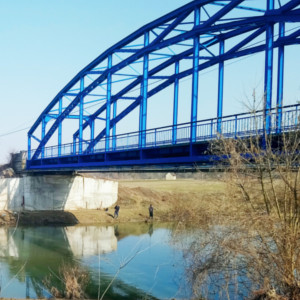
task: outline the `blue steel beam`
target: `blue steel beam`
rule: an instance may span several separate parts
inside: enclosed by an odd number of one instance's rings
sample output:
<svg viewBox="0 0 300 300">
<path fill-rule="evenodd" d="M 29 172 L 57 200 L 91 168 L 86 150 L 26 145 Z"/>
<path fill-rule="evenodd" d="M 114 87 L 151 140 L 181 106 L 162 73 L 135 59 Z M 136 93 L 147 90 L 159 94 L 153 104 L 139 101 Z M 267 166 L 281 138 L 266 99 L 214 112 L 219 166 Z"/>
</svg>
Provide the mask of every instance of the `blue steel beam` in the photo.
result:
<svg viewBox="0 0 300 300">
<path fill-rule="evenodd" d="M 205 5 L 212 1 L 210 0 L 196 0 L 191 2 L 156 20 L 144 26 L 137 30 L 133 33 L 111 47 L 104 52 L 89 64 L 74 77 L 57 95 L 49 104 L 43 112 L 35 122 L 31 128 L 28 133 L 29 133 L 30 137 L 39 125 L 40 125 L 43 115 L 48 113 L 56 104 L 59 100 L 59 98 L 62 94 L 67 92 L 79 81 L 81 77 L 85 76 L 88 72 L 98 65 L 104 60 L 106 59 L 108 55 L 112 53 L 116 50 L 124 47 L 144 34 L 145 31 L 149 31 L 177 17 L 180 15 L 190 11 L 197 5 Z"/>
<path fill-rule="evenodd" d="M 270 133 L 271 125 L 271 120 L 270 111 L 272 107 L 272 92 L 273 58 L 273 45 L 274 25 L 272 24 L 268 24 L 266 32 L 266 40 L 265 63 L 265 71 L 264 94 L 264 116 L 265 130 L 268 135 Z M 274 0 L 267 0 L 267 12 L 272 11 L 274 8 Z"/>
<path fill-rule="evenodd" d="M 257 48 L 252 48 L 256 50 L 251 50 L 243 51 L 238 54 L 234 54 L 233 50 L 239 50 L 246 43 L 242 42 L 241 41 L 240 45 L 234 47 L 230 50 L 228 51 L 227 58 L 225 56 L 224 60 L 227 59 L 235 58 L 241 56 L 251 54 L 262 51 L 264 49 L 262 46 Z M 152 72 L 150 71 L 151 74 L 155 72 L 158 72 L 169 65 L 174 62 L 174 56 L 172 59 L 158 67 Z M 139 79 L 138 82 L 135 82 L 128 86 L 123 90 L 123 94 L 124 93 L 128 91 L 139 83 Z M 262 28 L 257 31 L 257 32 L 252 34 L 253 38 L 254 38 L 262 32 L 264 32 Z M 184 53 L 180 56 L 178 57 L 183 57 L 186 55 L 190 55 L 192 52 L 192 48 Z M 236 29 L 236 34 L 241 33 L 243 33 L 250 30 L 250 29 L 245 30 L 245 29 L 241 30 L 241 29 L 237 30 Z M 101 112 L 105 110 L 105 106 L 104 106 L 98 110 L 95 114 L 94 116 L 101 113 Z M 225 37 L 234 36 L 234 34 L 230 33 L 229 34 L 222 36 Z M 119 98 L 122 93 L 115 95 L 115 99 Z M 208 63 L 205 67 L 209 67 L 213 65 Z M 296 32 L 295 34 L 294 32 L 293 36 L 297 36 Z M 248 38 L 247 37 L 247 42 L 249 42 Z M 217 57 L 214 59 L 218 59 Z M 231 54 L 230 56 L 228 55 Z"/>
<path fill-rule="evenodd" d="M 218 29 L 223 33 L 228 30 L 233 30 L 236 28 L 241 28 L 249 25 L 254 27 L 263 26 L 272 22 L 278 22 L 279 18 L 283 22 L 291 21 L 292 22 L 299 22 L 299 10 L 296 10 L 288 12 L 288 10 L 296 7 L 299 3 L 299 1 L 291 1 L 287 4 L 281 7 L 280 10 L 273 10 L 272 13 L 267 13 L 263 16 L 248 18 L 223 24 L 213 24 L 242 2 L 242 1 L 232 1 L 210 18 L 189 32 L 185 32 L 175 37 L 164 40 L 168 33 L 165 31 L 146 47 L 141 49 L 125 60 L 115 66 L 111 71 L 111 73 L 115 73 L 119 70 L 150 53 L 153 51 L 174 45 L 184 40 L 190 39 L 205 33 L 214 32 L 218 33 Z M 54 123 L 42 140 L 34 156 L 38 157 L 41 151 L 59 125 L 70 113 L 76 106 L 81 96 L 85 97 L 87 95 L 102 82 L 107 79 L 108 72 L 106 69 L 96 80 L 80 93 L 75 98 L 72 102 L 63 112 L 60 116 Z M 177 17 L 183 15 L 178 13 L 181 9 L 177 10 L 177 14 L 173 12 L 145 26 L 120 42 L 101 55 L 81 72 L 79 74 L 84 74 L 82 72 L 91 69 L 92 65 L 96 66 L 101 61 L 105 59 L 110 50 L 117 49 L 116 46 L 121 44 L 126 41 L 127 43 L 145 32 L 145 28 L 151 24 L 155 29 L 155 26 L 159 26 L 159 22 L 172 20 L 173 28 L 175 27 L 176 22 L 180 23 Z M 212 1 L 194 1 L 192 5 L 187 5 L 182 8 L 181 12 L 187 15 L 197 7 L 201 7 L 211 2 Z M 35 125 L 39 126 L 40 122 L 38 119 L 27 135 L 31 138 L 32 134 L 35 130 Z M 71 82 L 78 82 L 74 79 L 65 87 L 64 92 L 68 92 Z M 58 102 L 54 99 L 46 109 L 43 113 L 47 114 L 47 110 L 51 105 L 51 103 L 54 105 Z M 285 43 L 289 44 L 293 43 L 292 41 L 287 39 Z M 170 33 L 171 31 L 170 27 L 167 27 Z M 283 11 L 285 14 L 281 15 Z"/>
<path fill-rule="evenodd" d="M 244 56 L 249 54 L 253 54 L 264 51 L 266 47 L 265 45 L 259 45 L 261 46 L 256 46 L 248 49 L 242 50 L 236 53 L 226 53 L 221 57 L 216 57 L 209 62 L 204 63 L 199 66 L 198 70 L 200 71 L 217 64 L 222 60 L 228 60 L 233 59 Z M 192 68 L 182 72 L 176 75 L 171 76 L 169 79 L 160 85 L 148 92 L 148 99 L 154 95 L 168 86 L 174 83 L 176 78 L 179 80 L 192 74 L 194 69 Z M 123 111 L 113 120 L 111 120 L 111 124 L 117 123 L 121 120 L 126 116 L 139 105 L 141 100 L 141 95 L 136 100 L 136 101 L 131 104 Z M 104 130 L 98 134 L 95 138 L 89 145 L 86 150 L 86 154 L 90 152 L 98 141 L 99 142 L 105 134 L 105 130 Z M 274 47 L 278 47 L 278 43 L 274 43 Z"/>
<path fill-rule="evenodd" d="M 109 52 L 114 48 L 116 48 L 120 45 L 127 39 L 124 39 L 119 43 L 114 46 L 116 47 L 112 47 L 108 50 L 102 55 L 96 59 L 74 78 L 58 95 L 48 106 L 43 113 L 47 113 L 51 108 L 57 101 L 57 98 L 63 90 L 67 90 L 78 80 L 77 78 L 81 76 L 81 74 L 85 72 L 86 70 L 91 68 L 98 63 L 105 57 L 105 54 Z M 289 3 L 280 8 L 280 12 L 284 12 L 291 8 L 292 8 L 299 4 L 299 2 L 297 1 L 292 1 L 292 3 Z M 31 135 L 40 123 L 42 116 L 43 115 L 41 115 L 32 127 L 29 132 L 30 137 Z M 179 9 L 167 16 L 161 18 L 161 19 L 157 20 L 157 22 L 166 20 L 168 17 L 171 18 L 176 15 L 181 10 Z M 210 2 L 211 1 L 195 1 L 195 5 L 200 4 L 204 5 Z M 133 39 L 138 35 L 138 32 L 142 31 L 143 27 L 132 35 L 130 36 L 132 40 Z M 156 23 L 156 21 L 155 21 L 151 23 L 148 25 L 150 26 Z M 188 9 L 190 5 L 186 5 L 185 8 Z M 130 42 L 130 40 L 128 37 L 128 42 Z"/>
<path fill-rule="evenodd" d="M 61 150 L 62 138 L 62 123 L 60 123 L 58 129 L 58 156 L 62 155 L 61 154 Z M 59 100 L 59 116 L 62 112 L 62 101 L 63 101 L 61 97 Z"/>
<path fill-rule="evenodd" d="M 193 52 L 193 48 L 188 50 L 187 50 L 178 55 L 174 56 L 167 61 L 149 71 L 149 77 L 151 77 L 155 74 L 168 67 L 174 63 L 181 61 L 180 60 L 190 56 Z M 124 89 L 113 96 L 111 102 L 114 103 L 119 99 L 121 99 L 123 96 L 125 94 L 142 82 L 142 78 L 140 77 L 133 82 L 124 88 Z M 245 28 L 239 29 L 229 33 L 224 34 L 223 37 L 224 39 L 234 37 L 240 34 L 243 34 L 256 28 Z M 106 103 L 94 113 L 90 117 L 90 119 L 94 119 L 100 114 L 105 111 L 106 107 Z M 245 42 L 240 42 L 239 45 L 231 49 L 230 53 L 239 49 L 251 40 L 247 38 Z M 212 46 L 218 43 L 218 41 L 215 37 L 205 43 Z M 251 35 L 253 39 L 265 30 L 261 28 Z M 88 125 L 87 121 L 84 125 L 85 129 Z M 78 131 L 73 135 L 78 137 Z M 136 97 L 130 99 L 135 101 Z M 206 44 L 201 44 L 204 46 Z M 208 58 L 211 59 L 211 57 Z"/>
<path fill-rule="evenodd" d="M 141 86 L 141 92 L 142 100 L 140 104 L 140 108 L 139 127 L 140 134 L 139 141 L 139 145 L 142 149 L 145 146 L 146 142 L 146 136 L 145 132 L 147 128 L 147 102 L 148 82 L 148 76 L 149 60 L 149 56 L 147 53 L 145 56 L 144 54 L 143 69 L 143 80 Z M 147 47 L 149 44 L 149 32 L 146 32 L 144 36 L 144 47 Z"/>
<path fill-rule="evenodd" d="M 79 154 L 82 154 L 82 150 L 83 132 L 83 114 L 84 100 L 84 96 L 81 94 L 79 100 L 80 100 L 79 107 Z M 82 94 L 82 92 L 84 89 L 84 78 L 81 78 L 80 81 L 80 91 Z"/>
<path fill-rule="evenodd" d="M 199 52 L 200 50 L 199 37 L 197 34 L 194 38 L 193 43 L 194 41 L 193 48 L 193 65 L 192 86 L 192 90 L 191 111 L 191 136 L 190 138 L 192 143 L 196 141 L 196 123 L 197 119 L 198 101 L 198 85 L 199 75 L 198 71 L 199 61 Z M 196 28 L 200 23 L 200 12 L 199 8 L 195 8 L 194 13 L 194 28 Z"/>
<path fill-rule="evenodd" d="M 217 131 L 220 135 L 222 132 L 221 126 L 223 111 L 223 95 L 224 75 L 224 61 L 220 61 L 219 63 L 218 80 L 218 96 L 217 115 Z M 221 40 L 219 45 L 219 56 L 222 56 L 224 53 L 224 40 Z"/>
<path fill-rule="evenodd" d="M 177 77 L 176 78 L 174 82 L 174 90 L 173 109 L 173 124 L 172 139 L 172 143 L 175 144 L 176 144 L 177 138 L 177 132 L 178 114 L 178 107 L 179 85 L 179 81 Z M 179 73 L 179 69 L 180 65 L 179 66 L 179 61 L 176 61 L 175 64 L 175 75 L 176 77 Z"/>
<path fill-rule="evenodd" d="M 110 128 L 111 110 L 111 87 L 112 75 L 110 71 L 112 67 L 112 55 L 109 55 L 108 58 L 108 68 L 109 72 L 107 78 L 107 92 L 106 111 L 106 141 L 105 148 L 107 152 L 109 149 L 109 145 L 110 139 L 109 141 L 110 133 Z"/>
<path fill-rule="evenodd" d="M 277 133 L 281 133 L 282 115 L 283 94 L 283 89 L 284 69 L 284 46 L 282 45 L 278 47 L 278 66 L 277 87 L 277 112 L 276 129 Z M 280 23 L 279 26 L 279 37 L 282 38 L 284 37 L 285 27 L 284 23 Z"/>
<path fill-rule="evenodd" d="M 44 139 L 46 130 L 46 116 L 44 116 L 42 120 L 41 135 L 42 140 Z M 44 155 L 44 145 L 41 150 L 41 156 L 43 159 Z"/>
</svg>

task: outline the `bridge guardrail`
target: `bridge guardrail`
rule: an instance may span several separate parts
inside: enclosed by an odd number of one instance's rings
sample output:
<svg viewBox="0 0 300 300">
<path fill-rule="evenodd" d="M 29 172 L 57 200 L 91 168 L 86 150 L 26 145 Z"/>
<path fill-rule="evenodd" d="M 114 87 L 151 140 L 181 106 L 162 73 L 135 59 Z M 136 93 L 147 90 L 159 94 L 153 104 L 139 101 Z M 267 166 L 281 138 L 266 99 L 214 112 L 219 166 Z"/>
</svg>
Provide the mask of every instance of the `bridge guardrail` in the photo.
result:
<svg viewBox="0 0 300 300">
<path fill-rule="evenodd" d="M 82 141 L 82 153 L 79 153 L 79 142 L 45 147 L 38 158 L 48 158 L 79 155 L 120 151 L 156 147 L 166 145 L 182 144 L 190 142 L 191 123 L 185 123 L 181 124 L 168 126 L 147 130 L 144 132 L 135 132 L 109 137 L 108 149 L 105 138 L 97 143 L 92 151 L 86 154 L 86 151 L 91 141 Z M 264 131 L 264 124 L 265 116 L 263 111 L 258 111 L 251 113 L 245 113 L 226 116 L 221 119 L 213 118 L 196 122 L 196 142 L 207 141 L 216 138 L 221 134 L 229 138 L 245 137 L 255 134 L 262 134 Z M 300 104 L 282 107 L 282 116 L 281 123 L 278 119 L 278 114 L 275 108 L 270 110 L 269 114 L 271 127 L 268 133 L 278 133 L 292 130 L 300 125 Z M 146 144 L 142 147 L 140 142 L 142 133 L 145 134 Z"/>
</svg>

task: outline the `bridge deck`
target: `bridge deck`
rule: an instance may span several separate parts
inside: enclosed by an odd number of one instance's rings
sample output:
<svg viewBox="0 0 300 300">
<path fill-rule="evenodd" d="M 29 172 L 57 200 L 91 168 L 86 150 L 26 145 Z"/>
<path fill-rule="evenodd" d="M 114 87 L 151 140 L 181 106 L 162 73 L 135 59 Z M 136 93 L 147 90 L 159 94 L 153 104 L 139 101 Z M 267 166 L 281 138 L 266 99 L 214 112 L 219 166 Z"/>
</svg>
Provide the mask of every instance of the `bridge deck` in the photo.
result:
<svg viewBox="0 0 300 300">
<path fill-rule="evenodd" d="M 246 113 L 227 116 L 219 120 L 215 118 L 199 121 L 197 123 L 196 140 L 191 140 L 190 135 L 191 127 L 191 123 L 186 123 L 175 126 L 170 126 L 152 129 L 147 130 L 143 132 L 135 132 L 113 136 L 109 138 L 109 147 L 107 151 L 106 147 L 107 143 L 106 139 L 100 140 L 92 150 L 87 151 L 89 145 L 89 141 L 84 141 L 82 151 L 80 154 L 78 143 L 74 143 L 64 144 L 59 147 L 53 146 L 44 148 L 38 159 L 33 160 L 27 159 L 27 169 L 77 168 L 90 167 L 124 166 L 166 164 L 187 164 L 200 163 L 210 164 L 213 157 L 207 151 L 211 140 L 218 138 L 221 133 L 224 138 L 245 138 L 255 134 L 262 135 L 264 131 L 264 121 L 265 117 L 263 111 L 257 111 L 254 113 Z M 275 109 L 270 111 L 271 122 L 272 126 L 269 130 L 268 134 L 280 134 L 284 132 L 295 130 L 300 124 L 300 104 L 288 106 L 282 108 L 282 117 L 279 124 L 278 115 Z M 143 145 L 139 142 L 143 139 L 147 142 Z M 218 132 L 218 128 L 221 128 L 221 132 Z"/>
</svg>

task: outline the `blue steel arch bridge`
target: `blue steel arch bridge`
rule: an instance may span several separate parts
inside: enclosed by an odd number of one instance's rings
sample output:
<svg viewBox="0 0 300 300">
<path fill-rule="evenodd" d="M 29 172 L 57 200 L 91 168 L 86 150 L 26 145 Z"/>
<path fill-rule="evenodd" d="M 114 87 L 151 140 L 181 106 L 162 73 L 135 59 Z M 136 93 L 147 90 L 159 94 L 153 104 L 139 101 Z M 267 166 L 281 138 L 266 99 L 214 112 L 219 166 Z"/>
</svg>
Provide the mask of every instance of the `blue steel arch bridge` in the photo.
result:
<svg viewBox="0 0 300 300">
<path fill-rule="evenodd" d="M 209 141 L 222 134 L 228 137 L 245 137 L 254 132 L 258 133 L 279 134 L 284 131 L 294 130 L 299 120 L 299 106 L 296 102 L 284 107 L 285 63 L 286 49 L 300 44 L 300 0 L 195 0 L 147 24 L 114 45 L 100 55 L 77 74 L 55 97 L 40 115 L 28 132 L 28 148 L 27 169 L 41 169 L 64 168 L 76 169 L 93 167 L 177 164 L 187 164 L 207 162 L 209 158 L 205 153 Z M 263 96 L 262 107 L 254 113 L 248 112 L 223 115 L 224 107 L 224 90 L 228 81 L 225 77 L 227 63 L 245 57 L 251 56 L 259 53 L 263 54 L 263 60 L 257 60 L 257 64 L 261 64 L 263 80 Z M 198 100 L 204 90 L 199 91 L 199 76 L 213 67 L 217 70 L 215 95 L 215 114 L 213 118 L 199 118 L 199 110 L 209 103 Z M 163 105 L 155 113 L 156 118 L 163 118 L 168 115 L 170 121 L 167 125 L 149 128 L 149 105 L 154 97 L 161 96 L 159 101 L 163 102 L 166 89 L 172 99 L 166 110 Z M 182 92 L 182 82 L 188 78 L 190 86 L 189 92 Z M 179 114 L 183 109 L 189 117 L 185 122 L 179 122 Z M 126 126 L 131 122 L 136 122 L 136 129 L 129 131 Z M 300 60 L 298 55 L 289 59 Z"/>
</svg>

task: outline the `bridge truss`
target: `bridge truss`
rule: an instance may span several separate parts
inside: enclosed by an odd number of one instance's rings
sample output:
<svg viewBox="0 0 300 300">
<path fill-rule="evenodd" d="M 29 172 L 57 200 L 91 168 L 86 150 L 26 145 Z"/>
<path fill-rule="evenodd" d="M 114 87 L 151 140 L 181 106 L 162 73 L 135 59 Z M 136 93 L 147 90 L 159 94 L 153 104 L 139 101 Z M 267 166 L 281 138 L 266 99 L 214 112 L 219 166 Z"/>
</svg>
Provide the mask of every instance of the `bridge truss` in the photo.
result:
<svg viewBox="0 0 300 300">
<path fill-rule="evenodd" d="M 233 137 L 246 135 L 254 131 L 276 134 L 294 128 L 298 121 L 299 115 L 298 105 L 283 107 L 285 47 L 293 45 L 298 45 L 300 41 L 300 0 L 196 0 L 142 27 L 113 46 L 99 56 L 76 75 L 56 96 L 41 114 L 28 132 L 28 168 L 79 167 L 159 163 L 192 162 L 204 157 L 201 144 L 215 137 L 220 133 Z M 264 53 L 264 90 L 263 109 L 254 116 L 250 114 L 237 114 L 223 117 L 223 107 L 225 72 L 225 63 L 238 58 L 249 56 L 256 53 Z M 216 113 L 214 118 L 198 121 L 199 75 L 214 66 L 218 68 L 217 82 Z M 153 97 L 163 95 L 163 91 L 172 89 L 172 106 L 165 113 L 172 114 L 172 122 L 169 126 L 147 129 L 148 105 Z M 179 104 L 182 100 L 186 102 L 184 109 L 189 111 L 190 119 L 183 124 L 178 123 Z M 124 123 L 133 116 L 138 119 L 138 130 L 131 132 L 124 132 Z M 191 80 L 191 94 L 180 95 L 180 83 L 188 76 Z M 276 71 L 273 65 L 276 58 Z"/>
</svg>

